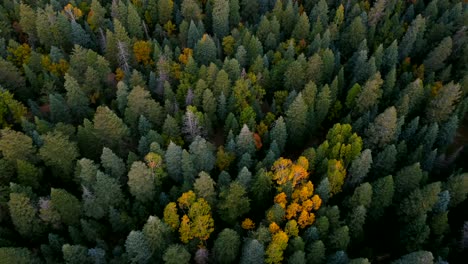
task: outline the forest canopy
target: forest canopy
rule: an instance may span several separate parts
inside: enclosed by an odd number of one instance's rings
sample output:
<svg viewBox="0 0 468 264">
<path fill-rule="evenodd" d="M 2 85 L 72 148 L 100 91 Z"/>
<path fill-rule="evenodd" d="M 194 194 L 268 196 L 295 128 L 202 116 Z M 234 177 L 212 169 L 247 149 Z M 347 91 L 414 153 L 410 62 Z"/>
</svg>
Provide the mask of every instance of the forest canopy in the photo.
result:
<svg viewBox="0 0 468 264">
<path fill-rule="evenodd" d="M 384 0 L 5 0 L 0 2 L 0 263 L 246 263 L 337 263 L 457 263 L 468 256 L 468 176 L 466 163 L 468 92 L 468 6 L 465 0 Z"/>
</svg>

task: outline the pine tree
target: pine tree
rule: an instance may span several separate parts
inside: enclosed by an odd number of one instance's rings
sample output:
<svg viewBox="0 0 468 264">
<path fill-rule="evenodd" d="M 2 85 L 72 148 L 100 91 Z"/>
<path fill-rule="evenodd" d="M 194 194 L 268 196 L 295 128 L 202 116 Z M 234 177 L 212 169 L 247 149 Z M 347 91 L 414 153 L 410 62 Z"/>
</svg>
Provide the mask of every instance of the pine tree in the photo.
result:
<svg viewBox="0 0 468 264">
<path fill-rule="evenodd" d="M 298 41 L 302 40 L 306 40 L 307 42 L 310 32 L 310 28 L 309 19 L 305 12 L 300 15 L 292 33 L 292 37 Z"/>
<path fill-rule="evenodd" d="M 372 197 L 372 202 L 371 202 L 369 215 L 376 220 L 380 218 L 384 213 L 386 208 L 392 204 L 394 193 L 394 185 L 393 178 L 391 175 L 384 177 L 377 180 L 372 183 L 372 188 L 373 192 Z"/>
<path fill-rule="evenodd" d="M 60 122 L 65 123 L 69 123 L 71 120 L 70 111 L 64 98 L 59 94 L 51 94 L 53 93 L 49 94 L 49 103 L 51 115 L 51 119 L 54 123 L 58 123 Z"/>
<path fill-rule="evenodd" d="M 239 134 L 236 139 L 236 150 L 239 156 L 243 155 L 245 153 L 252 155 L 255 153 L 255 144 L 253 134 L 250 130 L 247 125 L 244 124 Z"/>
<path fill-rule="evenodd" d="M 182 245 L 178 244 L 173 244 L 168 247 L 163 256 L 164 263 L 169 264 L 186 264 L 190 263 L 191 256 L 190 254 Z"/>
<path fill-rule="evenodd" d="M 245 21 L 253 22 L 257 20 L 258 11 L 259 7 L 258 1 L 256 0 L 251 1 L 247 0 L 241 0 L 241 2 L 240 4 L 242 8 L 242 12 L 240 12 L 242 17 L 242 20 Z M 238 25 L 236 24 L 231 24 L 234 25 Z"/>
<path fill-rule="evenodd" d="M 149 202 L 153 200 L 155 195 L 156 180 L 154 175 L 146 165 L 142 162 L 137 161 L 133 163 L 128 174 L 128 185 L 131 193 L 138 201 L 143 202 Z"/>
<path fill-rule="evenodd" d="M 128 3 L 128 8 L 127 27 L 130 37 L 133 37 L 139 39 L 143 38 L 142 21 L 135 7 L 132 3 Z"/>
<path fill-rule="evenodd" d="M 127 237 L 125 244 L 125 248 L 128 255 L 129 260 L 133 263 L 148 263 L 151 257 L 151 250 L 148 242 L 144 235 L 142 231 L 131 231 Z"/>
<path fill-rule="evenodd" d="M 409 166 L 403 168 L 397 172 L 394 178 L 395 194 L 395 199 L 398 201 L 402 200 L 402 198 L 406 197 L 410 192 L 419 187 L 420 183 L 423 178 L 423 172 L 420 167 L 420 163 L 416 163 Z"/>
<path fill-rule="evenodd" d="M 356 98 L 356 109 L 360 114 L 370 109 L 379 103 L 379 101 L 382 95 L 382 91 L 380 88 L 383 83 L 383 81 L 379 72 L 378 72 L 368 80 L 362 88 L 362 90 Z"/>
<path fill-rule="evenodd" d="M 194 48 L 198 40 L 202 37 L 201 34 L 198 29 L 193 20 L 190 21 L 190 23 L 187 38 L 187 46 L 192 49 Z"/>
<path fill-rule="evenodd" d="M 318 94 L 317 97 L 317 101 L 315 105 L 315 122 L 319 125 L 324 121 L 327 115 L 332 104 L 331 92 L 329 86 L 327 85 L 326 84 Z"/>
<path fill-rule="evenodd" d="M 231 26 L 232 27 L 236 27 L 239 23 L 241 19 L 240 14 L 240 9 L 239 0 L 230 0 L 229 3 L 229 23 Z"/>
<path fill-rule="evenodd" d="M 101 159 L 101 163 L 107 174 L 108 174 L 117 179 L 119 179 L 123 176 L 126 171 L 126 169 L 124 161 L 119 157 L 115 154 L 114 154 L 112 150 L 106 147 L 104 147 L 100 159 Z"/>
<path fill-rule="evenodd" d="M 248 239 L 243 245 L 242 254 L 240 259 L 240 263 L 243 264 L 247 264 L 264 263 L 264 247 L 262 243 L 255 239 Z"/>
<path fill-rule="evenodd" d="M 445 66 L 444 61 L 449 57 L 452 52 L 452 40 L 450 36 L 443 39 L 436 48 L 433 49 L 426 57 L 426 58 L 423 63 L 426 71 L 428 73 L 437 71 L 441 69 Z"/>
<path fill-rule="evenodd" d="M 377 116 L 373 123 L 371 124 L 366 132 L 368 138 L 367 145 L 372 146 L 379 147 L 383 147 L 393 142 L 395 139 L 397 127 L 397 113 L 395 107 L 391 107 L 386 109 L 384 112 Z"/>
<path fill-rule="evenodd" d="M 39 149 L 39 155 L 45 163 L 46 165 L 56 169 L 55 174 L 66 179 L 71 176 L 74 166 L 75 161 L 79 154 L 78 149 L 75 142 L 70 142 L 67 136 L 60 132 L 56 132 L 50 133 L 49 131 L 43 138 L 44 145 Z"/>
<path fill-rule="evenodd" d="M 66 191 L 62 189 L 56 189 L 52 188 L 50 196 L 51 196 L 51 203 L 53 208 L 58 211 L 62 222 L 67 225 L 78 225 L 81 214 L 81 205 L 79 200 L 74 196 Z"/>
<path fill-rule="evenodd" d="M 238 252 L 240 248 L 241 242 L 240 237 L 237 232 L 231 229 L 227 228 L 220 232 L 217 238 L 214 243 L 213 252 L 214 258 L 217 263 L 234 263 L 237 258 Z"/>
<path fill-rule="evenodd" d="M 83 29 L 81 25 L 74 20 L 73 20 L 69 23 L 71 23 L 71 40 L 73 44 L 76 44 L 86 48 L 90 48 L 94 45 L 89 34 Z"/>
<path fill-rule="evenodd" d="M 401 60 L 410 55 L 413 50 L 414 46 L 415 43 L 419 35 L 423 33 L 425 29 L 426 25 L 425 18 L 420 15 L 422 14 L 419 14 L 412 22 L 402 39 L 399 45 L 399 59 Z"/>
<path fill-rule="evenodd" d="M 215 188 L 214 188 L 216 184 L 213 179 L 212 179 L 208 173 L 201 171 L 203 172 L 200 172 L 197 179 L 195 180 L 194 185 L 194 189 L 197 196 L 198 197 L 200 197 L 204 199 L 209 203 L 211 207 L 215 207 L 216 197 L 216 193 Z"/>
<path fill-rule="evenodd" d="M 152 252 L 153 257 L 157 258 L 161 258 L 163 253 L 168 247 L 172 240 L 172 236 L 171 231 L 169 226 L 156 216 L 149 216 L 148 220 L 143 227 L 142 231 L 145 237 Z"/>
<path fill-rule="evenodd" d="M 221 39 L 227 35 L 228 35 L 229 31 L 229 22 L 230 20 L 229 15 L 230 11 L 229 6 L 229 1 L 225 0 L 215 0 L 214 3 L 212 17 L 213 15 L 213 30 L 214 34 L 219 38 L 217 39 Z"/>
<path fill-rule="evenodd" d="M 119 145 L 119 143 L 123 141 L 125 137 L 129 136 L 129 129 L 119 117 L 111 110 L 107 107 L 103 106 L 99 106 L 96 111 L 93 121 L 94 125 L 94 130 L 98 138 L 102 141 L 104 145 L 114 148 Z"/>
<path fill-rule="evenodd" d="M 288 130 L 289 139 L 293 142 L 293 144 L 297 145 L 301 144 L 304 138 L 306 127 L 307 129 L 307 106 L 303 98 L 301 93 L 299 93 L 294 100 L 286 112 L 286 122 Z"/>
<path fill-rule="evenodd" d="M 9 213 L 14 226 L 20 235 L 26 237 L 32 237 L 40 234 L 42 226 L 40 220 L 36 217 L 37 211 L 30 199 L 26 194 L 22 193 L 16 193 L 12 192 L 14 193 L 10 193 L 8 204 Z"/>
<path fill-rule="evenodd" d="M 158 0 L 158 4 L 157 8 L 158 12 L 159 22 L 160 25 L 164 25 L 168 22 L 172 20 L 172 16 L 173 10 L 174 5 L 173 0 Z"/>
<path fill-rule="evenodd" d="M 216 158 L 214 154 L 214 146 L 201 137 L 196 137 L 194 141 L 190 144 L 189 149 L 192 159 L 193 164 L 197 171 L 204 171 L 208 173 L 213 169 L 215 164 Z"/>
<path fill-rule="evenodd" d="M 192 0 L 183 0 L 181 4 L 181 13 L 185 20 L 190 21 L 198 22 L 201 18 L 201 17 L 202 9 L 201 11 L 199 4 L 198 6 L 198 1 Z"/>
<path fill-rule="evenodd" d="M 373 160 L 372 162 L 372 157 L 371 150 L 369 149 L 365 149 L 367 150 L 362 151 L 360 155 L 356 159 L 352 161 L 351 166 L 349 170 L 348 179 L 347 181 L 350 186 L 353 187 L 362 182 L 367 175 L 370 170 Z"/>
<path fill-rule="evenodd" d="M 66 73 L 64 87 L 67 92 L 67 103 L 72 113 L 78 122 L 85 118 L 89 115 L 90 110 L 88 106 L 89 104 L 89 100 L 86 95 L 81 89 L 77 81 L 73 77 Z"/>
<path fill-rule="evenodd" d="M 225 190 L 220 193 L 220 202 L 218 206 L 220 215 L 223 220 L 229 223 L 234 223 L 242 216 L 247 213 L 250 209 L 250 200 L 244 187 L 240 183 L 235 181 L 229 185 L 229 189 Z"/>
<path fill-rule="evenodd" d="M 461 95 L 460 89 L 460 85 L 451 82 L 444 86 L 439 90 L 435 96 L 429 103 L 426 110 L 426 115 L 429 122 L 444 122 L 449 118 L 453 111 L 456 103 L 459 99 Z"/>
<path fill-rule="evenodd" d="M 21 132 L 9 129 L 2 129 L 0 132 L 0 150 L 2 154 L 2 159 L 12 163 L 17 161 L 15 160 L 22 160 L 29 161 L 33 162 L 36 149 L 33 145 L 33 142 L 31 138 Z"/>
</svg>

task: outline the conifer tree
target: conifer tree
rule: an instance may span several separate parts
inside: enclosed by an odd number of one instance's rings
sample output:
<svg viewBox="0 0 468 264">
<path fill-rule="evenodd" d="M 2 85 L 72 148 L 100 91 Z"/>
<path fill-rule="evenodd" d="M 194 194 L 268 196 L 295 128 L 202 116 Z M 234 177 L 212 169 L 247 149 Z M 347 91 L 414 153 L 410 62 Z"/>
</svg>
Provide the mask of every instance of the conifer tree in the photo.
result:
<svg viewBox="0 0 468 264">
<path fill-rule="evenodd" d="M 391 107 L 386 109 L 384 112 L 377 116 L 373 123 L 371 124 L 366 132 L 368 138 L 367 143 L 370 146 L 383 147 L 395 140 L 396 133 L 397 127 L 397 115 L 395 107 Z"/>
<path fill-rule="evenodd" d="M 79 155 L 78 149 L 75 142 L 70 142 L 67 136 L 60 132 L 48 132 L 43 138 L 43 144 L 39 151 L 39 155 L 45 163 L 46 165 L 56 169 L 55 174 L 65 179 L 71 176 L 71 173 L 73 170 L 76 159 Z"/>
<path fill-rule="evenodd" d="M 218 206 L 220 215 L 223 220 L 229 223 L 233 223 L 250 210 L 250 200 L 245 189 L 239 182 L 235 181 L 229 185 L 229 188 L 225 190 L 220 193 L 220 202 Z"/>
<path fill-rule="evenodd" d="M 220 232 L 217 238 L 214 243 L 213 253 L 215 260 L 219 263 L 234 263 L 237 258 L 238 252 L 240 248 L 241 242 L 240 237 L 237 232 L 231 229 L 227 228 Z"/>
<path fill-rule="evenodd" d="M 146 165 L 142 162 L 137 161 L 133 163 L 128 174 L 128 185 L 130 189 L 130 193 L 139 201 L 144 202 L 148 202 L 152 200 L 155 195 L 156 187 L 156 181 L 155 176 Z"/>
<path fill-rule="evenodd" d="M 228 35 L 229 31 L 229 20 L 230 22 L 229 13 L 229 1 L 225 0 L 215 0 L 214 2 L 212 15 L 213 17 L 212 22 L 213 20 L 213 30 L 214 34 L 219 38 L 217 39 L 221 39 L 227 35 Z"/>
<path fill-rule="evenodd" d="M 304 138 L 304 134 L 307 127 L 307 106 L 303 98 L 301 93 L 299 93 L 294 100 L 286 112 L 286 122 L 288 130 L 288 135 L 290 140 L 296 145 L 301 144 Z"/>
</svg>

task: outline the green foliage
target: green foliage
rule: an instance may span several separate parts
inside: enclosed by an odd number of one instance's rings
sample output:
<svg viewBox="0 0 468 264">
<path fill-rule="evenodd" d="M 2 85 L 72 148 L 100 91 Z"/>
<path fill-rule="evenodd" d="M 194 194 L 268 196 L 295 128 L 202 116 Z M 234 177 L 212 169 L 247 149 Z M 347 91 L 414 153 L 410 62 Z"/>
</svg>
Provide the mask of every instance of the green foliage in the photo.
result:
<svg viewBox="0 0 468 264">
<path fill-rule="evenodd" d="M 65 179 L 70 178 L 74 165 L 76 159 L 79 155 L 78 149 L 75 142 L 70 142 L 67 136 L 59 132 L 48 132 L 43 138 L 43 146 L 40 148 L 39 153 L 40 156 L 47 166 L 49 166 L 56 170 L 57 175 Z"/>
<path fill-rule="evenodd" d="M 125 243 L 125 248 L 128 255 L 129 261 L 132 263 L 148 263 L 151 256 L 151 250 L 148 242 L 143 233 L 139 231 L 131 231 L 128 236 Z"/>
<path fill-rule="evenodd" d="M 463 254 L 453 247 L 463 242 L 460 231 L 468 193 L 464 145 L 464 115 L 468 111 L 466 9 L 462 1 L 324 1 L 229 0 L 85 1 L 4 1 L 0 5 L 0 263 L 361 263 L 380 262 L 411 263 L 454 262 Z M 301 155 L 296 164 L 288 160 Z M 381 233 L 381 226 L 392 226 Z"/>
<path fill-rule="evenodd" d="M 250 200 L 244 187 L 240 183 L 235 181 L 236 182 L 231 183 L 228 189 L 225 190 L 220 193 L 220 201 L 218 205 L 219 211 L 222 218 L 225 221 L 232 224 L 233 223 L 250 210 Z"/>
<path fill-rule="evenodd" d="M 30 199 L 26 194 L 22 193 L 11 193 L 10 198 L 8 202 L 8 207 L 12 221 L 16 229 L 20 235 L 27 237 L 32 237 L 39 234 L 43 230 L 40 222 L 36 215 L 37 211 L 35 207 L 34 208 Z"/>
<path fill-rule="evenodd" d="M 229 229 L 225 229 L 220 232 L 217 238 L 214 243 L 213 252 L 214 258 L 217 263 L 234 263 L 238 255 L 238 250 L 239 252 L 241 242 L 239 236 L 235 230 Z"/>
<path fill-rule="evenodd" d="M 170 246 L 169 247 L 164 254 L 163 259 L 165 264 L 186 264 L 190 263 L 191 254 L 181 245 L 179 244 L 174 244 Z"/>
<path fill-rule="evenodd" d="M 156 177 L 146 165 L 143 162 L 137 161 L 132 164 L 132 165 L 129 171 L 128 176 L 128 185 L 130 189 L 130 193 L 140 202 L 148 202 L 152 201 L 156 193 Z"/>
</svg>

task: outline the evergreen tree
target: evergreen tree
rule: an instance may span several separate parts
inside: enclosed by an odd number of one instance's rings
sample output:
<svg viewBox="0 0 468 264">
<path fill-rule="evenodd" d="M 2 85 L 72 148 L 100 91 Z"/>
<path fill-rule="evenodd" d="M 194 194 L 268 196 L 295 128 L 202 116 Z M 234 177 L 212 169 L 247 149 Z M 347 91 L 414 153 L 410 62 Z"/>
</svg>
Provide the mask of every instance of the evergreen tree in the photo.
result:
<svg viewBox="0 0 468 264">
<path fill-rule="evenodd" d="M 245 264 L 263 263 L 264 261 L 264 247 L 262 243 L 255 239 L 248 239 L 243 245 L 242 254 L 240 259 L 240 263 Z"/>
<path fill-rule="evenodd" d="M 240 9 L 239 0 L 230 0 L 229 3 L 229 24 L 233 27 L 238 25 L 241 19 L 240 16 L 240 12 L 239 14 Z"/>
<path fill-rule="evenodd" d="M 78 122 L 84 118 L 88 117 L 90 111 L 89 107 L 89 100 L 86 95 L 81 89 L 77 81 L 73 77 L 66 73 L 64 87 L 67 92 L 67 103 L 72 113 Z"/>
<path fill-rule="evenodd" d="M 221 39 L 227 35 L 228 35 L 229 31 L 229 22 L 230 20 L 229 15 L 230 11 L 229 6 L 229 1 L 225 0 L 215 0 L 213 6 L 213 14 L 212 12 L 213 20 L 212 18 L 213 24 L 213 31 L 216 36 L 220 39 Z"/>
<path fill-rule="evenodd" d="M 70 111 L 64 98 L 59 94 L 50 94 L 49 97 L 49 103 L 50 107 L 51 119 L 54 123 L 60 123 L 58 122 L 69 123 L 71 120 Z"/>
<path fill-rule="evenodd" d="M 426 25 L 426 22 L 424 17 L 423 17 L 419 14 L 412 22 L 402 39 L 399 45 L 399 59 L 401 60 L 410 55 L 413 50 L 414 46 L 415 43 L 419 35 L 423 33 L 425 29 Z"/>
<path fill-rule="evenodd" d="M 129 129 L 119 117 L 111 110 L 107 107 L 99 106 L 96 111 L 93 121 L 94 125 L 94 130 L 98 138 L 102 141 L 104 145 L 114 148 L 121 142 L 129 135 Z"/>
<path fill-rule="evenodd" d="M 0 132 L 0 150 L 2 154 L 2 158 L 7 161 L 11 162 L 15 162 L 18 160 L 33 161 L 36 150 L 37 149 L 33 146 L 33 142 L 31 138 L 21 132 L 9 129 L 2 129 Z"/>
<path fill-rule="evenodd" d="M 205 172 L 201 171 L 203 172 L 200 172 L 197 179 L 195 180 L 194 185 L 194 189 L 197 196 L 198 197 L 200 197 L 204 199 L 209 203 L 211 207 L 215 207 L 216 198 L 216 194 L 215 187 L 216 183 L 214 181 L 210 176 L 210 175 Z"/>
<path fill-rule="evenodd" d="M 48 166 L 52 167 L 55 171 L 55 175 L 66 179 L 70 177 L 73 170 L 75 161 L 79 154 L 78 149 L 75 142 L 70 142 L 67 136 L 60 132 L 56 132 L 50 133 L 49 131 L 43 138 L 44 145 L 39 149 L 39 155 L 45 163 Z"/>
<path fill-rule="evenodd" d="M 368 138 L 367 143 L 370 146 L 383 147 L 391 143 L 395 140 L 397 125 L 397 113 L 395 107 L 391 107 L 386 109 L 384 112 L 377 116 L 373 123 L 371 124 L 366 132 Z"/>
<path fill-rule="evenodd" d="M 149 216 L 148 220 L 143 227 L 142 231 L 150 248 L 152 252 L 153 257 L 158 259 L 162 257 L 162 254 L 166 249 L 169 245 L 172 239 L 172 236 L 170 228 L 167 224 L 162 221 L 156 216 Z"/>
<path fill-rule="evenodd" d="M 216 60 L 217 56 L 217 48 L 212 38 L 206 34 L 205 33 L 199 41 L 198 39 L 198 41 L 194 48 L 194 57 L 197 62 L 204 65 L 208 65 L 212 62 Z"/>
<path fill-rule="evenodd" d="M 310 28 L 309 19 L 305 12 L 300 15 L 292 33 L 292 37 L 298 41 L 303 40 L 307 40 L 309 36 L 310 32 Z"/>
<path fill-rule="evenodd" d="M 240 217 L 247 213 L 250 209 L 250 200 L 244 187 L 240 183 L 235 181 L 229 185 L 229 189 L 225 190 L 220 193 L 220 202 L 218 206 L 220 215 L 223 220 L 229 223 L 234 223 Z"/>
<path fill-rule="evenodd" d="M 244 124 L 239 134 L 236 139 L 236 150 L 238 155 L 240 156 L 244 154 L 245 153 L 252 155 L 255 153 L 255 144 L 253 134 L 249 129 L 247 125 Z"/>
<path fill-rule="evenodd" d="M 356 159 L 352 161 L 351 166 L 349 170 L 348 179 L 347 181 L 350 186 L 353 187 L 362 182 L 363 180 L 367 175 L 370 170 L 373 160 L 372 162 L 372 157 L 371 150 L 369 149 L 365 149 L 367 150 L 362 151 L 360 155 Z"/>
<path fill-rule="evenodd" d="M 362 88 L 362 90 L 356 98 L 356 109 L 360 114 L 370 109 L 379 103 L 379 99 L 380 99 L 382 95 L 382 91 L 380 88 L 383 83 L 383 81 L 379 72 L 378 72 L 368 80 Z"/>
<path fill-rule="evenodd" d="M 231 229 L 227 228 L 220 232 L 217 238 L 214 243 L 213 252 L 214 257 L 217 263 L 234 263 L 237 258 L 238 252 L 241 244 L 240 237 L 237 232 Z"/>
<path fill-rule="evenodd" d="M 106 147 L 104 147 L 100 159 L 101 159 L 101 163 L 107 174 L 108 174 L 117 179 L 119 179 L 123 176 L 126 171 L 125 163 L 122 159 L 112 152 L 112 150 Z"/>
<path fill-rule="evenodd" d="M 148 242 L 144 235 L 142 231 L 131 231 L 128 236 L 125 243 L 125 248 L 128 255 L 129 260 L 133 263 L 148 263 L 150 259 L 151 255 L 151 250 Z"/>
<path fill-rule="evenodd" d="M 173 0 L 158 0 L 157 10 L 158 12 L 159 23 L 160 25 L 164 25 L 168 22 L 172 20 L 172 16 L 174 5 Z"/>
<path fill-rule="evenodd" d="M 286 122 L 288 130 L 287 133 L 289 135 L 289 139 L 296 145 L 301 144 L 304 138 L 306 127 L 307 129 L 307 106 L 303 98 L 301 93 L 299 93 L 294 100 L 286 112 Z"/>
<path fill-rule="evenodd" d="M 163 256 L 164 263 L 169 264 L 186 264 L 190 263 L 191 256 L 190 254 L 182 245 L 178 244 L 171 244 L 165 252 Z"/>
<path fill-rule="evenodd" d="M 156 181 L 155 176 L 146 165 L 142 162 L 137 161 L 133 163 L 128 174 L 128 184 L 131 194 L 139 201 L 144 202 L 148 202 L 152 201 L 155 195 L 156 187 Z"/>
<path fill-rule="evenodd" d="M 143 36 L 142 23 L 142 21 L 135 7 L 132 3 L 128 3 L 128 13 L 127 22 L 128 26 L 127 27 L 130 37 L 134 37 L 140 40 Z"/>
<path fill-rule="evenodd" d="M 435 96 L 429 103 L 426 111 L 427 119 L 431 122 L 441 122 L 445 121 L 449 118 L 455 107 L 456 102 L 459 100 L 461 94 L 459 85 L 451 82 L 440 89 Z"/>
</svg>

